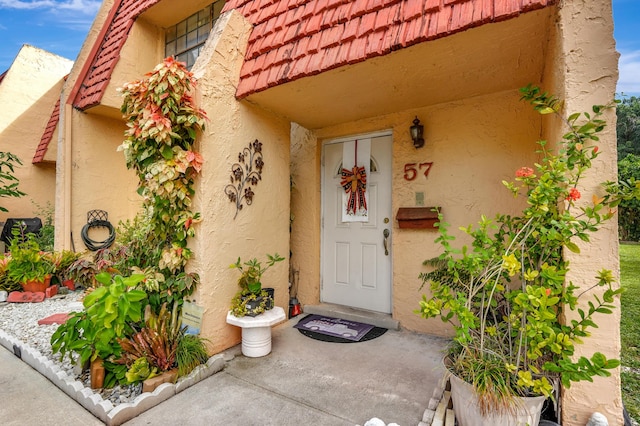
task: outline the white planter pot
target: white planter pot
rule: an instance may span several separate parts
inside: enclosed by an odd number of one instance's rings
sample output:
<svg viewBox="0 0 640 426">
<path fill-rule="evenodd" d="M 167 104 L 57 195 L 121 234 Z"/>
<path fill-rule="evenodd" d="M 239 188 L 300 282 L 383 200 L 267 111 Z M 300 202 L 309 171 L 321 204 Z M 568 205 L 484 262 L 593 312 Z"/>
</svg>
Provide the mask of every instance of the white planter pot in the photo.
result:
<svg viewBox="0 0 640 426">
<path fill-rule="evenodd" d="M 539 422 L 543 405 L 546 399 L 544 396 L 534 397 L 515 397 L 516 405 L 512 413 L 502 414 L 491 414 L 487 416 L 482 416 L 479 407 L 477 396 L 474 387 L 452 374 L 450 378 L 451 388 L 451 395 L 456 418 L 460 426 L 537 426 Z"/>
</svg>

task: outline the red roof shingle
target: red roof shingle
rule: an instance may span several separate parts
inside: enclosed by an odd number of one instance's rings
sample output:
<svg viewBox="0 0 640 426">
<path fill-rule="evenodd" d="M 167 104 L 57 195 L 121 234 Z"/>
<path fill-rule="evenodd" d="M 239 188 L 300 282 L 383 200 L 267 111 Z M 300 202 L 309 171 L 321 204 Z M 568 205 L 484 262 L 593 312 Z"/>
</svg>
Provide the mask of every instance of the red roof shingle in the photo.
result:
<svg viewBox="0 0 640 426">
<path fill-rule="evenodd" d="M 126 41 L 129 32 L 136 18 L 143 12 L 161 0 L 116 0 L 108 16 L 92 50 L 77 81 L 69 101 L 73 102 L 74 107 L 82 110 L 99 104 L 119 58 L 120 51 Z"/>
<path fill-rule="evenodd" d="M 228 0 L 222 12 L 235 9 L 255 26 L 249 39 L 245 60 L 241 70 L 241 79 L 236 94 L 239 99 L 279 84 L 323 72 L 343 65 L 356 63 L 425 41 L 439 38 L 490 22 L 495 22 L 515 17 L 522 13 L 543 8 L 553 3 L 557 0 L 279 0 Z"/>
<path fill-rule="evenodd" d="M 38 146 L 36 149 L 34 156 L 32 160 L 32 164 L 37 164 L 43 162 L 44 158 L 54 134 L 54 132 L 58 123 L 60 114 L 60 99 L 58 99 L 55 105 L 52 113 L 45 128 L 45 129 Z"/>
</svg>

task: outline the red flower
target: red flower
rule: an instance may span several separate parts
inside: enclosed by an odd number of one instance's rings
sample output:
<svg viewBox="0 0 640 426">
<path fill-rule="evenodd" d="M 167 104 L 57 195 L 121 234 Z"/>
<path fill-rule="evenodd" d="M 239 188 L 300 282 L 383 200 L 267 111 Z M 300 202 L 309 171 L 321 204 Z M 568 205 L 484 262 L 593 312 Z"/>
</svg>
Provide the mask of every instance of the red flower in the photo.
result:
<svg viewBox="0 0 640 426">
<path fill-rule="evenodd" d="M 516 171 L 516 177 L 528 177 L 534 174 L 534 170 L 528 167 L 523 167 Z"/>
<path fill-rule="evenodd" d="M 551 289 L 547 288 L 545 290 L 546 296 L 550 296 L 551 292 Z"/>
<path fill-rule="evenodd" d="M 593 154 L 595 155 L 599 150 L 598 146 L 595 146 L 592 151 L 592 155 Z"/>
<path fill-rule="evenodd" d="M 567 197 L 567 200 L 571 201 L 575 201 L 579 199 L 580 199 L 581 195 L 579 191 L 575 188 L 571 188 Z"/>
</svg>

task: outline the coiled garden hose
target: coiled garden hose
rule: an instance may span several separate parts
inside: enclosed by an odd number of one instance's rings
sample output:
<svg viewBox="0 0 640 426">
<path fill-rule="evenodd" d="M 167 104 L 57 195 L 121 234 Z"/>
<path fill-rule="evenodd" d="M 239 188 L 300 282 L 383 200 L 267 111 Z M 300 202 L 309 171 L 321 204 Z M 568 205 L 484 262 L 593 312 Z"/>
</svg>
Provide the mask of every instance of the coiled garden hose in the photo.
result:
<svg viewBox="0 0 640 426">
<path fill-rule="evenodd" d="M 88 249 L 92 251 L 96 251 L 101 249 L 110 247 L 116 239 L 115 230 L 111 223 L 107 220 L 94 220 L 87 223 L 82 229 L 81 233 L 81 237 L 85 245 Z M 95 241 L 89 238 L 88 233 L 90 229 L 97 227 L 106 227 L 109 231 L 109 236 L 103 241 Z"/>
</svg>

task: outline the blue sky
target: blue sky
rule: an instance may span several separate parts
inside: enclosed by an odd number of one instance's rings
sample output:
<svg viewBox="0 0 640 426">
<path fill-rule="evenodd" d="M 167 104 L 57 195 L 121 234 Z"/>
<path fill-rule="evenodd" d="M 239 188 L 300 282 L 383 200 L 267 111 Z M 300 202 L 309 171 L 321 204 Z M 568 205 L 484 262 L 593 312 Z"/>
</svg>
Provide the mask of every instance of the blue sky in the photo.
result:
<svg viewBox="0 0 640 426">
<path fill-rule="evenodd" d="M 29 44 L 69 59 L 75 60 L 101 2 L 97 0 L 0 0 L 0 73 L 8 69 L 23 44 Z M 640 22 L 640 0 L 613 0 L 614 18 L 615 25 L 614 34 L 617 44 L 617 49 L 621 54 L 619 66 L 620 70 L 620 79 L 617 91 L 630 95 L 640 96 Z"/>
</svg>

